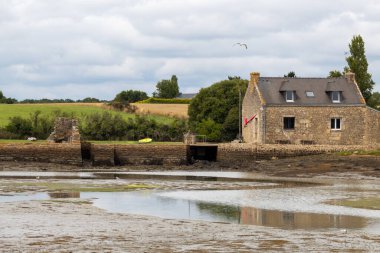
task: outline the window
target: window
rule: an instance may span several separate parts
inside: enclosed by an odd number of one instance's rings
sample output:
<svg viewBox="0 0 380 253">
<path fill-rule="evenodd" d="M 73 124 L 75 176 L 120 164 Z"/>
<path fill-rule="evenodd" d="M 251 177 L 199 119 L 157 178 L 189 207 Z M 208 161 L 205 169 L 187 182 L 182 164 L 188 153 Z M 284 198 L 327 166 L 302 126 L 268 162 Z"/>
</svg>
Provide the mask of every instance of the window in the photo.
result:
<svg viewBox="0 0 380 253">
<path fill-rule="evenodd" d="M 287 91 L 286 90 L 285 95 L 286 102 L 294 102 L 294 91 Z"/>
<path fill-rule="evenodd" d="M 340 91 L 332 91 L 331 94 L 331 98 L 333 103 L 340 103 L 341 101 L 341 95 Z"/>
<path fill-rule="evenodd" d="M 315 97 L 314 92 L 312 91 L 306 91 L 306 96 L 309 97 Z"/>
<path fill-rule="evenodd" d="M 341 119 L 339 118 L 331 118 L 331 129 L 334 130 L 341 130 Z"/>
<path fill-rule="evenodd" d="M 293 130 L 295 127 L 295 117 L 284 117 L 284 129 L 289 130 Z"/>
</svg>

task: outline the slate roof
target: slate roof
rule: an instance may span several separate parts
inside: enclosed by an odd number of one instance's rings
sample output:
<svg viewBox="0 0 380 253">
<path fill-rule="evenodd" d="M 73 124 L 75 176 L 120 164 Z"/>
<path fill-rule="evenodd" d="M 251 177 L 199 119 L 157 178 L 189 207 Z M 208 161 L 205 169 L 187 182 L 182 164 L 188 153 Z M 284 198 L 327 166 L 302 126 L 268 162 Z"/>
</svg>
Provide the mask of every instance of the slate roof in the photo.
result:
<svg viewBox="0 0 380 253">
<path fill-rule="evenodd" d="M 178 97 L 177 98 L 191 99 L 195 97 L 197 94 L 198 93 L 180 93 Z"/>
<path fill-rule="evenodd" d="M 316 105 L 314 106 L 327 105 L 364 105 L 361 99 L 361 96 L 355 83 L 349 82 L 344 77 L 340 78 L 294 78 L 260 77 L 258 87 L 267 105 L 288 105 L 309 106 Z M 332 91 L 341 91 L 341 103 L 332 103 L 330 95 Z M 284 94 L 286 90 L 295 91 L 295 102 L 286 102 Z M 311 91 L 314 93 L 314 97 L 306 97 L 306 91 Z"/>
</svg>

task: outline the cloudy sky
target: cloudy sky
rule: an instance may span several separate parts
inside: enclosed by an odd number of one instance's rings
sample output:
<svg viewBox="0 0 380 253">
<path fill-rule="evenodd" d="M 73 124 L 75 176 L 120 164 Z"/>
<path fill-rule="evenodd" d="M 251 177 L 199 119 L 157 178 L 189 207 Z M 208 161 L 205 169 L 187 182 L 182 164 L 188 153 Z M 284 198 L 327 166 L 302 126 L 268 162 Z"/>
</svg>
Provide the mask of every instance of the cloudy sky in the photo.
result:
<svg viewBox="0 0 380 253">
<path fill-rule="evenodd" d="M 287 0 L 86 0 L 0 0 L 0 88 L 5 96 L 19 99 L 32 98 L 64 98 L 79 99 L 90 96 L 102 99 L 112 99 L 120 90 L 136 89 L 146 91 L 149 95 L 154 91 L 157 81 L 170 78 L 172 74 L 177 75 L 182 93 L 195 92 L 233 74 L 248 79 L 250 71 L 258 71 L 263 76 L 281 76 L 293 70 L 299 77 L 324 77 L 333 69 L 342 70 L 346 64 L 345 55 L 352 36 L 361 34 L 365 42 L 369 70 L 377 84 L 374 89 L 380 92 L 380 0 Z M 248 44 L 248 50 L 233 44 L 241 42 Z"/>
</svg>

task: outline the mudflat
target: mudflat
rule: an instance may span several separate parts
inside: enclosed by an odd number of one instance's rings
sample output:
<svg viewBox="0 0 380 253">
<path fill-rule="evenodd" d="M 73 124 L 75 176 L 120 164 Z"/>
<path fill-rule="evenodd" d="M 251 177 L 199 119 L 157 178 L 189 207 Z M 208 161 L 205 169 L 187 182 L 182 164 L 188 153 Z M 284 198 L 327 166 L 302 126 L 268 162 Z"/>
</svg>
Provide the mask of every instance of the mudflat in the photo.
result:
<svg viewBox="0 0 380 253">
<path fill-rule="evenodd" d="M 272 252 L 282 251 L 287 252 L 343 252 L 347 251 L 360 252 L 377 252 L 380 247 L 380 237 L 379 230 L 353 229 L 284 229 L 267 226 L 236 224 L 225 222 L 216 222 L 182 219 L 161 218 L 153 216 L 111 212 L 93 205 L 94 199 L 70 198 L 24 201 L 0 202 L 0 251 L 7 252 L 259 252 L 263 251 Z M 375 156 L 347 156 L 325 155 L 260 161 L 249 164 L 239 164 L 197 163 L 191 166 L 161 168 L 163 167 L 80 167 L 50 164 L 5 162 L 0 162 L 0 171 L 123 171 L 171 171 L 175 170 L 251 172 L 257 179 L 302 181 L 334 185 L 339 186 L 319 186 L 314 194 L 331 192 L 340 193 L 346 188 L 355 186 L 355 191 L 349 192 L 350 196 L 372 195 L 378 197 L 380 181 L 380 158 Z M 0 178 L 0 197 L 21 194 L 33 194 L 50 190 L 54 187 L 65 188 L 66 183 L 85 188 L 97 187 L 118 189 L 122 187 L 129 191 L 134 190 L 138 191 L 153 187 L 159 190 L 172 191 L 254 189 L 250 182 L 215 182 L 148 179 L 100 179 L 95 181 L 87 179 L 69 179 L 37 178 L 32 179 L 12 178 Z M 313 188 L 308 187 L 294 192 L 295 195 L 305 193 L 305 198 L 313 193 Z M 377 218 L 379 209 L 366 213 L 365 209 L 356 209 L 359 215 L 371 215 Z M 266 189 L 261 189 L 261 195 L 257 200 L 265 199 Z M 266 198 L 276 197 L 274 190 Z M 136 189 L 129 188 L 125 186 L 136 186 Z M 285 196 L 292 199 L 295 196 Z"/>
</svg>

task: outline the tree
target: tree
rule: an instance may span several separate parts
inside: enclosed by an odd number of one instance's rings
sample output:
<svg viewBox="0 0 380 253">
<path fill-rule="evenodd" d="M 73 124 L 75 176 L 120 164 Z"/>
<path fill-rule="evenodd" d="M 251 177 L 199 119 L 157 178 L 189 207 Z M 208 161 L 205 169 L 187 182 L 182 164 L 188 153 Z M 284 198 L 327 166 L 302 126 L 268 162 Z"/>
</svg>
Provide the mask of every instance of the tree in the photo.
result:
<svg viewBox="0 0 380 253">
<path fill-rule="evenodd" d="M 370 107 L 377 109 L 380 109 L 380 92 L 373 92 L 367 103 Z"/>
<path fill-rule="evenodd" d="M 294 71 L 290 71 L 287 75 L 284 75 L 284 77 L 296 78 L 296 75 Z"/>
<path fill-rule="evenodd" d="M 358 85 L 364 97 L 367 102 L 371 96 L 371 94 L 374 84 L 374 82 L 370 73 L 368 73 L 368 64 L 365 53 L 364 41 L 360 35 L 354 36 L 353 37 L 349 46 L 350 52 L 350 56 L 346 57 L 346 62 L 347 60 L 348 66 L 344 68 L 347 72 L 349 70 L 355 73 L 355 78 Z"/>
<path fill-rule="evenodd" d="M 87 97 L 81 100 L 77 100 L 77 102 L 88 103 L 99 103 L 100 101 L 99 99 L 91 97 Z"/>
<path fill-rule="evenodd" d="M 337 70 L 333 70 L 329 72 L 329 76 L 327 77 L 332 78 L 336 78 L 343 77 L 343 73 Z"/>
<path fill-rule="evenodd" d="M 148 99 L 148 97 L 146 93 L 142 91 L 134 90 L 126 90 L 128 91 L 123 91 L 117 94 L 114 99 L 113 101 L 122 103 L 123 104 L 127 104 L 137 102 L 143 100 Z"/>
<path fill-rule="evenodd" d="M 3 95 L 2 91 L 0 91 L 0 104 L 12 104 L 17 103 L 17 100 L 13 98 L 8 98 Z"/>
<path fill-rule="evenodd" d="M 221 126 L 222 135 L 214 135 L 212 137 L 219 136 L 219 141 L 224 140 L 229 141 L 234 139 L 237 135 L 239 131 L 238 107 L 239 105 L 239 88 L 241 88 L 242 93 L 244 95 L 249 82 L 246 80 L 232 78 L 232 80 L 225 80 L 215 83 L 209 87 L 201 89 L 199 93 L 193 98 L 189 106 L 188 112 L 189 116 L 189 123 L 190 127 L 194 132 L 199 130 L 198 124 L 209 126 L 214 124 L 210 120 Z M 232 110 L 230 114 L 231 108 L 236 108 L 236 110 Z M 203 123 L 201 122 L 205 120 L 209 120 Z"/>
<path fill-rule="evenodd" d="M 173 74 L 170 80 L 162 80 L 158 82 L 156 86 L 156 90 L 153 94 L 154 97 L 163 98 L 174 98 L 178 96 L 179 94 L 178 78 L 174 75 Z"/>
</svg>

